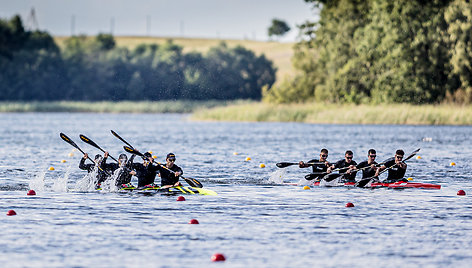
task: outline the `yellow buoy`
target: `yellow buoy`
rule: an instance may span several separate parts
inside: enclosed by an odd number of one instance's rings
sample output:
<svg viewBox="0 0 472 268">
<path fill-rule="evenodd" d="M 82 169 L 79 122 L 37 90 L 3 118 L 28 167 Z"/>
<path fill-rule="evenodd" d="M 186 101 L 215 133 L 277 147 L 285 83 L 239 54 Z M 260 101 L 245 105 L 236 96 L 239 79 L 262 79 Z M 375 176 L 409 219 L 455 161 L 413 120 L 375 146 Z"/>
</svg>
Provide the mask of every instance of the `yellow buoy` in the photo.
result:
<svg viewBox="0 0 472 268">
<path fill-rule="evenodd" d="M 64 160 L 61 160 L 61 163 L 66 163 L 68 161 Z"/>
<path fill-rule="evenodd" d="M 262 163 L 258 166 L 261 168 L 265 168 L 265 164 Z"/>
<path fill-rule="evenodd" d="M 147 151 L 151 154 L 154 152 L 151 151 Z"/>
<path fill-rule="evenodd" d="M 422 159 L 422 157 L 418 155 L 416 158 L 418 159 Z"/>
<path fill-rule="evenodd" d="M 450 165 L 451 166 L 455 166 L 457 164 L 455 162 L 451 162 Z"/>
<path fill-rule="evenodd" d="M 155 155 L 153 155 L 152 158 L 155 159 L 158 157 Z"/>
<path fill-rule="evenodd" d="M 246 161 L 250 161 L 251 159 L 252 158 L 248 157 L 244 160 Z"/>
<path fill-rule="evenodd" d="M 410 177 L 406 180 L 410 181 L 413 181 L 413 178 Z"/>
<path fill-rule="evenodd" d="M 311 188 L 309 186 L 305 186 L 304 185 L 303 190 L 309 190 Z"/>
<path fill-rule="evenodd" d="M 50 166 L 48 170 L 52 171 L 55 170 L 54 167 L 51 166 L 51 168 Z"/>
<path fill-rule="evenodd" d="M 233 152 L 233 155 L 238 155 L 240 153 L 236 152 Z"/>
<path fill-rule="evenodd" d="M 69 157 L 73 157 L 74 155 L 74 153 L 69 153 L 68 155 Z"/>
</svg>

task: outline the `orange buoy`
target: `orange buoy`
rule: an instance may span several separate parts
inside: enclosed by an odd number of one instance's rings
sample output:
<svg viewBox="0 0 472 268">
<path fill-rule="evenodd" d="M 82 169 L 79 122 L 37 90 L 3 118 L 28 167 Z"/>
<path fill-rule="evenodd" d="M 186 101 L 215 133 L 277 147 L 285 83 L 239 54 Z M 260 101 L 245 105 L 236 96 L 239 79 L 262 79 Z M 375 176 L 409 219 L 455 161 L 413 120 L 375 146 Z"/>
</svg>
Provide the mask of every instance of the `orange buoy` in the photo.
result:
<svg viewBox="0 0 472 268">
<path fill-rule="evenodd" d="M 211 259 L 213 262 L 220 261 L 225 261 L 225 256 L 223 254 L 219 253 L 215 253 L 211 258 Z"/>
</svg>

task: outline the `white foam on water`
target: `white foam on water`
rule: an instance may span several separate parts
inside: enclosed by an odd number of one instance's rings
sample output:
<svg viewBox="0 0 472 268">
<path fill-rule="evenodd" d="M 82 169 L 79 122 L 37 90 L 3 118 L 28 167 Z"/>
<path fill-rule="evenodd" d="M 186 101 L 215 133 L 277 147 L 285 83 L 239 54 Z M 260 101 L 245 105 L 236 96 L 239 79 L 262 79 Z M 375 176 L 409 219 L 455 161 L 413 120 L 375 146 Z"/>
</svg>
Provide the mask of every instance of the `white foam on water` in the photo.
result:
<svg viewBox="0 0 472 268">
<path fill-rule="evenodd" d="M 68 191 L 67 186 L 71 170 L 72 170 L 72 164 L 69 164 L 64 175 L 60 177 L 55 180 L 52 186 L 52 191 L 57 192 L 66 192 Z"/>
<path fill-rule="evenodd" d="M 123 169 L 124 168 L 117 168 L 119 169 L 115 170 L 111 177 L 107 179 L 103 182 L 101 184 L 102 192 L 116 192 L 119 190 L 117 186 L 116 185 L 116 181 L 119 176 L 119 175 Z"/>
<path fill-rule="evenodd" d="M 279 169 L 271 173 L 269 179 L 268 177 L 268 182 L 271 183 L 281 184 L 283 183 L 283 179 L 286 173 L 285 169 Z"/>
<path fill-rule="evenodd" d="M 47 171 L 46 172 L 47 168 L 46 166 L 40 169 L 41 171 L 34 177 L 30 180 L 29 185 L 29 189 L 33 189 L 36 191 L 44 191 L 45 189 L 45 178 Z"/>
<path fill-rule="evenodd" d="M 74 187 L 74 190 L 77 191 L 84 192 L 88 192 L 95 191 L 95 186 L 97 181 L 98 169 L 99 168 L 95 167 L 94 170 L 86 175 L 81 179 L 77 181 Z"/>
</svg>

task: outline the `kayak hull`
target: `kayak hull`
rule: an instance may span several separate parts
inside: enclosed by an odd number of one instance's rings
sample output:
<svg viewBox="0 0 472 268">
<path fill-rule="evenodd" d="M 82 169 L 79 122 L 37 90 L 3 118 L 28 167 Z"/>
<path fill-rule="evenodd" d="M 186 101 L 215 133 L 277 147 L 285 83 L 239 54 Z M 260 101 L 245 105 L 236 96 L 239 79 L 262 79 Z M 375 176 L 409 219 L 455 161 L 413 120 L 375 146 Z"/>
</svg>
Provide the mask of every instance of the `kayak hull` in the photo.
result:
<svg viewBox="0 0 472 268">
<path fill-rule="evenodd" d="M 193 195 L 197 194 L 202 195 L 216 195 L 218 194 L 214 191 L 207 189 L 188 186 L 180 186 L 174 187 L 164 188 L 157 186 L 147 186 L 138 188 L 134 186 L 130 185 L 125 185 L 127 186 L 122 188 L 118 191 L 123 192 L 131 192 L 136 193 L 151 194 L 156 193 L 172 195 L 179 194 L 186 194 Z M 101 190 L 100 188 L 96 190 Z"/>
<path fill-rule="evenodd" d="M 366 188 L 381 188 L 402 189 L 411 188 L 432 189 L 441 189 L 441 185 L 437 184 L 426 183 L 412 182 L 402 182 L 388 183 L 384 183 L 378 182 L 380 183 L 373 183 L 369 186 L 363 187 Z M 348 182 L 346 183 L 341 183 L 334 185 L 329 185 L 332 187 L 337 187 L 341 186 L 348 187 L 355 187 L 355 183 L 353 182 Z M 311 186 L 320 186 L 320 182 L 314 182 Z M 289 184 L 292 185 L 299 185 L 297 184 Z"/>
</svg>

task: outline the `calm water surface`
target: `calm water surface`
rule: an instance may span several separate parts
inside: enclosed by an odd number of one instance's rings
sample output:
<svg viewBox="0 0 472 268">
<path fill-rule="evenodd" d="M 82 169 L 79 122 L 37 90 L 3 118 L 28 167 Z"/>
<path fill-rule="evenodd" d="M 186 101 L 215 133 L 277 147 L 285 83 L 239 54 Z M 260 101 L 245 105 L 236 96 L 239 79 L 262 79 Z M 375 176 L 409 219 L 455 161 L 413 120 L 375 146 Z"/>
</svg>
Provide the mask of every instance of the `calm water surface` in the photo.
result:
<svg viewBox="0 0 472 268">
<path fill-rule="evenodd" d="M 193 122 L 181 115 L 103 114 L 32 113 L 28 114 L 0 114 L 0 212 L 2 234 L 0 238 L 0 262 L 2 267 L 301 267 L 470 267 L 472 260 L 472 204 L 470 195 L 456 196 L 460 188 L 472 195 L 471 159 L 472 155 L 471 127 L 324 125 L 289 123 L 249 123 Z M 73 148 L 59 138 L 59 132 L 64 132 L 83 149 L 93 155 L 100 152 L 78 140 L 78 134 L 84 134 L 115 156 L 121 153 L 123 144 L 109 133 L 112 128 L 140 151 L 152 150 L 161 163 L 168 152 L 174 152 L 186 175 L 200 180 L 206 188 L 219 192 L 217 196 L 186 196 L 186 202 L 175 202 L 175 196 L 85 192 L 74 192 L 75 183 L 86 174 L 78 169 L 79 153 L 69 156 Z M 406 175 L 416 181 L 442 184 L 442 190 L 410 189 L 406 190 L 329 188 L 313 188 L 305 191 L 299 186 L 285 186 L 281 182 L 299 182 L 308 171 L 294 166 L 277 170 L 275 162 L 308 160 L 318 156 L 321 147 L 329 148 L 329 161 L 341 160 L 346 149 L 354 150 L 354 160 L 363 162 L 369 148 L 377 149 L 378 161 L 391 157 L 396 149 L 403 148 L 407 154 L 419 147 L 421 159 L 411 159 Z M 210 257 L 219 251 L 228 259 L 223 263 L 212 263 Z M 37 191 L 37 196 L 25 196 L 30 187 Z M 9 209 L 15 209 L 17 216 L 5 216 Z M 192 218 L 199 219 L 200 225 L 187 224 Z M 345 208 L 347 202 L 355 203 L 355 208 Z M 56 171 L 46 171 L 52 165 Z M 268 167 L 258 168 L 262 162 Z"/>
</svg>

